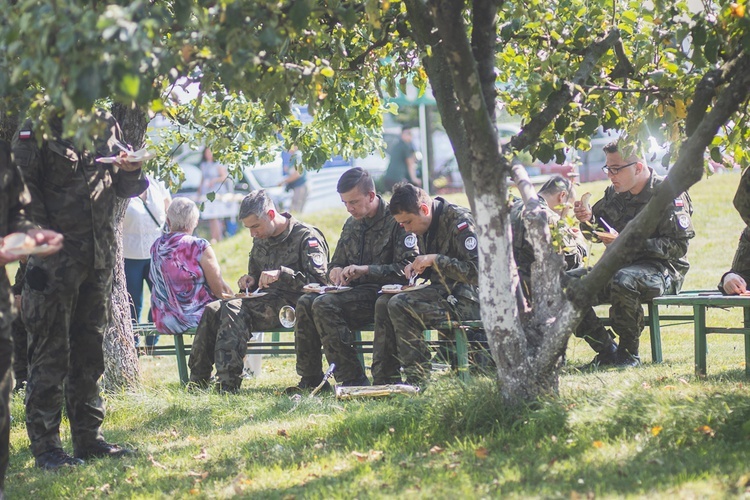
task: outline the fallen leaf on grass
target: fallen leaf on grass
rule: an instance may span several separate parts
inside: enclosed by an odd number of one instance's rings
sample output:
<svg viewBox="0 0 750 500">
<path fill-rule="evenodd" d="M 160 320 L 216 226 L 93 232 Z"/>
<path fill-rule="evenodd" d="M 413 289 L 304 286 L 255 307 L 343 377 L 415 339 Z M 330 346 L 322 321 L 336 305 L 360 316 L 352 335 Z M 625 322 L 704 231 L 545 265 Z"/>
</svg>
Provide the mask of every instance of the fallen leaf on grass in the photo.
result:
<svg viewBox="0 0 750 500">
<path fill-rule="evenodd" d="M 361 462 L 365 462 L 367 460 L 368 456 L 367 454 L 362 453 L 355 451 L 354 450 L 351 454 L 359 461 Z"/>
<path fill-rule="evenodd" d="M 750 486 L 750 474 L 741 475 L 736 484 L 736 487 L 743 490 L 749 486 Z"/>
<path fill-rule="evenodd" d="M 474 454 L 475 454 L 476 458 L 480 459 L 484 459 L 488 458 L 489 453 L 486 447 L 480 447 L 475 450 Z"/>
<path fill-rule="evenodd" d="M 206 448 L 204 447 L 205 448 L 201 448 L 201 452 L 197 455 L 192 457 L 195 459 L 200 460 L 204 460 L 208 458 L 208 454 Z"/>
<path fill-rule="evenodd" d="M 663 390 L 673 390 L 677 388 L 673 385 L 665 385 L 663 388 Z"/>
<path fill-rule="evenodd" d="M 663 427 L 661 426 L 656 425 L 651 428 L 651 433 L 654 437 L 658 436 L 661 431 L 662 431 Z"/>
<path fill-rule="evenodd" d="M 445 465 L 445 467 L 449 470 L 453 470 L 459 468 L 461 464 L 460 462 L 452 462 L 450 463 Z"/>
<path fill-rule="evenodd" d="M 444 450 L 444 449 L 439 446 L 436 445 L 431 448 L 430 448 L 429 452 L 432 454 L 439 454 L 445 451 Z"/>
<path fill-rule="evenodd" d="M 359 462 L 364 462 L 369 460 L 372 461 L 382 460 L 384 456 L 384 452 L 380 450 L 369 450 L 369 453 L 363 453 L 356 451 L 352 451 L 351 455 L 355 457 Z"/>
<path fill-rule="evenodd" d="M 641 385 L 642 388 L 646 389 L 650 389 L 651 387 L 651 385 L 649 383 L 645 382 L 644 381 Z"/>
<path fill-rule="evenodd" d="M 196 495 L 200 494 L 200 490 L 197 488 L 193 488 L 189 490 L 189 493 L 192 495 Z"/>
<path fill-rule="evenodd" d="M 679 378 L 678 381 L 686 385 L 689 385 L 689 382 L 684 378 Z"/>
<path fill-rule="evenodd" d="M 595 442 L 594 440 L 592 444 L 595 448 L 599 449 L 603 447 L 604 445 L 605 444 L 601 441 L 597 440 Z"/>
<path fill-rule="evenodd" d="M 285 437 L 289 437 L 289 435 L 286 429 L 278 429 L 276 433 L 279 436 Z"/>
<path fill-rule="evenodd" d="M 100 491 L 106 494 L 109 494 L 110 492 L 110 484 L 108 483 L 106 483 L 99 488 Z"/>
<path fill-rule="evenodd" d="M 695 429 L 696 431 L 701 433 L 710 437 L 714 437 L 715 435 L 715 431 L 710 427 L 706 425 L 704 425 Z"/>
<path fill-rule="evenodd" d="M 200 472 L 190 471 L 189 470 L 188 475 L 192 477 L 198 478 L 202 480 L 207 478 L 209 474 L 208 472 Z"/>
<path fill-rule="evenodd" d="M 166 470 L 168 469 L 167 467 L 162 464 L 158 462 L 154 459 L 153 455 L 149 454 L 148 456 L 148 460 L 150 461 L 153 466 Z"/>
</svg>

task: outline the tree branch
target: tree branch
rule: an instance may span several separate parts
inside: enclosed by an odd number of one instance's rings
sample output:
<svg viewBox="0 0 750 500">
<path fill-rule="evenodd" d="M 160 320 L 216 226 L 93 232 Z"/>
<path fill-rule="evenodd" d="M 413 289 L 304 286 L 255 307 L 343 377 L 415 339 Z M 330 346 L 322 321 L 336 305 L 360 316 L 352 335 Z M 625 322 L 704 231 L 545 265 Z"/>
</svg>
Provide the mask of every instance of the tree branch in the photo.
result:
<svg viewBox="0 0 750 500">
<path fill-rule="evenodd" d="M 531 119 L 519 134 L 511 139 L 504 149 L 510 150 L 521 151 L 537 141 L 543 131 L 559 114 L 562 110 L 578 93 L 576 86 L 582 85 L 594 71 L 596 63 L 620 38 L 620 31 L 614 28 L 604 37 L 597 40 L 587 49 L 586 54 L 578 70 L 571 81 L 565 83 L 561 89 L 550 96 L 547 102 L 547 107 Z"/>
<path fill-rule="evenodd" d="M 497 8 L 493 0 L 474 0 L 472 4 L 472 38 L 471 43 L 473 56 L 477 63 L 477 70 L 487 110 L 493 122 L 495 121 L 495 105 L 497 97 L 495 66 L 495 51 L 497 35 L 496 26 Z"/>
<path fill-rule="evenodd" d="M 364 52 L 353 58 L 349 63 L 349 70 L 357 70 L 360 65 L 363 64 L 368 55 L 378 48 L 385 46 L 390 40 L 391 35 L 390 28 L 394 21 L 393 19 L 387 21 L 383 29 L 382 37 L 367 47 Z"/>
</svg>

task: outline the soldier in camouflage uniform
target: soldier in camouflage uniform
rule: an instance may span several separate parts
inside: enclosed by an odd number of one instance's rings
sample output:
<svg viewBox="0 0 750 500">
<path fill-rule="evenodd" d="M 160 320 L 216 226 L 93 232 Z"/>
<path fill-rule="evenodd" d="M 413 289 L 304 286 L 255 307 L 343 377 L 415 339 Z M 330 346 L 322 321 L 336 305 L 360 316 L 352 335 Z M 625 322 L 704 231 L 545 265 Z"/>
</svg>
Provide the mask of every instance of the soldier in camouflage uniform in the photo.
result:
<svg viewBox="0 0 750 500">
<path fill-rule="evenodd" d="M 415 233 L 421 253 L 404 271 L 408 279 L 417 274 L 433 282 L 426 288 L 392 295 L 384 295 L 376 302 L 373 365 L 373 377 L 376 384 L 398 383 L 401 379 L 399 368 L 404 367 L 407 383 L 418 386 L 425 384 L 430 372 L 430 352 L 423 336 L 423 331 L 444 321 L 476 320 L 480 318 L 478 291 L 478 262 L 477 239 L 473 217 L 468 209 L 450 203 L 439 197 L 432 199 L 420 188 L 405 183 L 395 186 L 391 200 L 391 208 L 394 218 L 408 231 Z"/>
<path fill-rule="evenodd" d="M 279 327 L 279 311 L 284 305 L 294 306 L 302 294 L 302 287 L 312 282 L 327 283 L 328 245 L 322 233 L 316 228 L 298 221 L 290 215 L 278 213 L 266 191 L 260 190 L 247 195 L 241 204 L 239 217 L 252 234 L 253 243 L 248 266 L 248 273 L 240 278 L 238 283 L 241 291 L 253 292 L 257 287 L 268 294 L 262 297 L 216 301 L 207 305 L 197 329 L 189 361 L 191 382 L 201 386 L 207 385 L 214 363 L 219 391 L 236 392 L 240 386 L 246 346 L 254 331 L 272 330 Z"/>
<path fill-rule="evenodd" d="M 27 218 L 24 208 L 30 201 L 30 195 L 24 184 L 20 171 L 11 161 L 10 145 L 0 140 L 0 238 L 14 232 L 25 232 L 34 238 L 37 244 L 47 244 L 51 247 L 43 254 L 48 255 L 59 250 L 62 244 L 62 236 L 52 231 L 39 231 Z M 9 406 L 11 379 L 11 362 L 13 350 L 11 338 L 12 305 L 10 300 L 11 290 L 5 267 L 6 264 L 19 259 L 19 255 L 7 252 L 0 247 L 0 499 L 3 495 L 5 474 L 8 464 L 10 415 Z"/>
<path fill-rule="evenodd" d="M 540 206 L 545 210 L 550 227 L 558 227 L 561 233 L 563 246 L 562 252 L 566 263 L 566 270 L 578 269 L 583 266 L 584 259 L 587 255 L 586 241 L 578 227 L 568 226 L 562 218 L 567 207 L 575 202 L 575 190 L 571 181 L 561 176 L 554 176 L 543 185 L 538 192 Z M 512 227 L 514 256 L 523 285 L 526 296 L 530 297 L 530 289 L 529 282 L 532 264 L 535 260 L 532 244 L 527 238 L 523 217 L 525 205 L 521 199 L 513 204 L 510 215 Z"/>
<path fill-rule="evenodd" d="M 373 321 L 375 302 L 382 284 L 406 283 L 402 270 L 417 254 L 416 237 L 405 232 L 392 216 L 387 202 L 375 193 L 374 183 L 369 173 L 359 168 L 353 168 L 344 173 L 338 182 L 337 190 L 351 216 L 345 223 L 329 268 L 329 278 L 334 285 L 346 285 L 354 287 L 348 291 L 332 294 L 305 294 L 297 303 L 297 322 L 295 330 L 295 349 L 297 357 L 297 372 L 302 378 L 297 387 L 302 389 L 318 386 L 323 376 L 320 352 L 322 344 L 328 363 L 336 363 L 335 378 L 342 385 L 370 385 L 353 344 L 354 338 L 353 331 Z"/>
<path fill-rule="evenodd" d="M 730 295 L 737 295 L 747 292 L 747 284 L 750 279 L 750 173 L 750 169 L 746 169 L 743 173 L 736 193 L 734 199 L 734 206 L 740 214 L 746 225 L 741 235 L 731 268 L 728 272 L 723 275 L 719 283 L 718 288 L 722 293 Z"/>
<path fill-rule="evenodd" d="M 599 303 L 611 303 L 610 314 L 613 330 L 619 337 L 619 346 L 614 342 L 612 334 L 606 330 L 592 308 L 587 309 L 575 335 L 584 338 L 597 353 L 591 367 L 607 365 L 620 366 L 635 366 L 639 364 L 639 338 L 644 327 L 643 303 L 661 295 L 678 293 L 689 267 L 686 257 L 689 241 L 695 234 L 691 220 L 692 209 L 689 196 L 685 193 L 674 193 L 674 202 L 664 211 L 654 232 L 633 255 L 630 263 L 616 272 L 609 283 L 597 298 Z M 575 213 L 586 235 L 591 237 L 594 229 L 606 233 L 607 224 L 616 232 L 599 237 L 607 246 L 645 206 L 665 179 L 653 172 L 641 159 L 634 155 L 624 158 L 614 142 L 604 147 L 608 164 L 604 167 L 612 184 L 607 189 L 603 198 L 590 208 L 576 201 Z"/>
<path fill-rule="evenodd" d="M 102 339 L 110 317 L 113 270 L 115 263 L 115 211 L 117 198 L 135 197 L 147 188 L 148 182 L 142 175 L 140 163 L 130 163 L 114 143 L 123 139 L 119 125 L 109 113 L 99 112 L 100 132 L 92 138 L 94 150 L 80 150 L 64 138 L 60 118 L 51 123 L 51 137 L 39 144 L 29 122 L 14 136 L 13 151 L 32 196 L 28 211 L 34 223 L 43 228 L 51 228 L 65 235 L 65 245 L 59 253 L 48 257 L 33 255 L 29 258 L 22 297 L 24 322 L 29 333 L 29 376 L 26 392 L 26 425 L 37 467 L 50 469 L 79 464 L 86 458 L 125 455 L 131 451 L 105 441 L 101 432 L 104 410 L 98 382 L 104 370 Z M 59 433 L 63 403 L 69 417 L 75 459 L 63 451 Z M 118 156 L 116 163 L 99 163 L 96 158 Z"/>
</svg>

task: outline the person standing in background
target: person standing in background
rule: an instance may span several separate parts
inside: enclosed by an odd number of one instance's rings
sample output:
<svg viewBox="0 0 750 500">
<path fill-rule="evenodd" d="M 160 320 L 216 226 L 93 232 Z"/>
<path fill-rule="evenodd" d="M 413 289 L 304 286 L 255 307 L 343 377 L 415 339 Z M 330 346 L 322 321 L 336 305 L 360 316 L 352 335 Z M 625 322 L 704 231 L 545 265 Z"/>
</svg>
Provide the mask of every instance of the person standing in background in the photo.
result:
<svg viewBox="0 0 750 500">
<path fill-rule="evenodd" d="M 309 193 L 309 189 L 307 183 L 306 172 L 302 165 L 302 154 L 296 145 L 292 145 L 288 152 L 282 154 L 282 165 L 284 177 L 278 185 L 285 186 L 285 190 L 293 192 L 290 209 L 291 212 L 297 213 L 301 213 L 303 209 Z"/>
<path fill-rule="evenodd" d="M 145 175 L 149 182 L 149 188 L 137 197 L 132 199 L 128 205 L 123 224 L 123 245 L 124 265 L 127 289 L 130 299 L 131 320 L 136 324 L 141 322 L 141 314 L 143 307 L 143 281 L 147 283 L 149 291 L 154 287 L 149 277 L 149 272 L 151 259 L 150 250 L 152 245 L 164 232 L 166 220 L 166 212 L 171 200 L 171 195 L 161 181 L 157 181 L 149 175 Z M 150 347 L 158 343 L 158 337 L 149 334 L 146 339 L 146 346 Z M 150 312 L 148 321 L 153 321 Z"/>
<path fill-rule="evenodd" d="M 214 201 L 206 200 L 201 218 L 209 221 L 209 227 L 211 244 L 223 240 L 224 227 L 223 220 L 226 205 L 231 202 L 224 201 L 222 195 L 233 193 L 234 189 L 226 167 L 214 161 L 214 157 L 212 151 L 207 147 L 203 151 L 200 167 L 202 175 L 202 181 L 198 195 L 205 197 L 209 193 L 215 193 Z M 232 208 L 227 208 L 233 213 L 237 211 Z"/>
<path fill-rule="evenodd" d="M 405 181 L 409 182 L 416 186 L 421 186 L 421 180 L 417 177 L 416 158 L 414 149 L 412 143 L 412 134 L 411 129 L 405 126 L 402 130 L 399 141 L 392 146 L 389 152 L 390 156 L 390 161 L 386 171 L 382 177 L 383 186 L 386 191 L 391 191 L 394 185 L 400 182 Z"/>
</svg>

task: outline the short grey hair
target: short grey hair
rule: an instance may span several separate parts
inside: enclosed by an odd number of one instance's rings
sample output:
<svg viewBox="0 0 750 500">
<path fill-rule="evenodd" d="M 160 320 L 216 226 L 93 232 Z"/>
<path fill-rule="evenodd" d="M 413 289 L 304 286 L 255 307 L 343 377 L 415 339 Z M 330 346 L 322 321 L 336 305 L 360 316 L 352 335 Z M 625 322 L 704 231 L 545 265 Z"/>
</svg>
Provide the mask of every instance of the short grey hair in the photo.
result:
<svg viewBox="0 0 750 500">
<path fill-rule="evenodd" d="M 167 214 L 171 231 L 191 231 L 197 226 L 199 217 L 199 209 L 193 201 L 184 197 L 175 197 L 168 207 Z"/>
<path fill-rule="evenodd" d="M 264 189 L 261 189 L 250 192 L 242 201 L 240 206 L 239 217 L 240 221 L 251 215 L 255 215 L 258 219 L 267 214 L 269 210 L 275 209 L 274 204 L 270 197 Z"/>
</svg>

